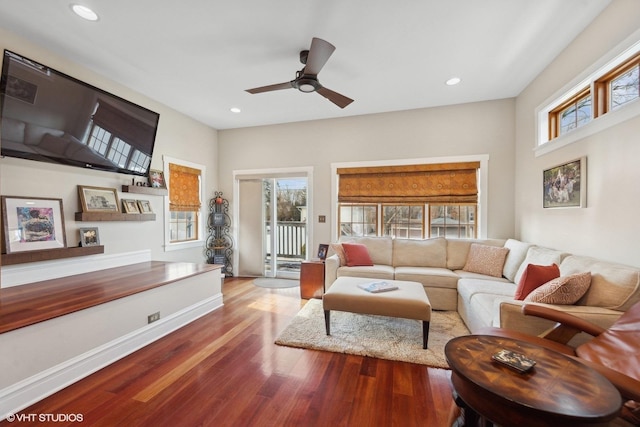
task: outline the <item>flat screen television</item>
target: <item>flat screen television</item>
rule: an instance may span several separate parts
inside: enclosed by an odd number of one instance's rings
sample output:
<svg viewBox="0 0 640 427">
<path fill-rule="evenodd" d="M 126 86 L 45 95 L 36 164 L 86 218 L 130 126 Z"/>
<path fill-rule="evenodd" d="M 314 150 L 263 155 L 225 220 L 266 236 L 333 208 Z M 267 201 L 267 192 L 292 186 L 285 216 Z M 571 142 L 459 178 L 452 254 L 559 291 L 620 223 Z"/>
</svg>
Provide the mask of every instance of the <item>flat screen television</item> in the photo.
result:
<svg viewBox="0 0 640 427">
<path fill-rule="evenodd" d="M 148 176 L 159 119 L 159 114 L 13 52 L 5 50 L 0 83 L 1 155 L 6 156 L 141 176 Z"/>
</svg>

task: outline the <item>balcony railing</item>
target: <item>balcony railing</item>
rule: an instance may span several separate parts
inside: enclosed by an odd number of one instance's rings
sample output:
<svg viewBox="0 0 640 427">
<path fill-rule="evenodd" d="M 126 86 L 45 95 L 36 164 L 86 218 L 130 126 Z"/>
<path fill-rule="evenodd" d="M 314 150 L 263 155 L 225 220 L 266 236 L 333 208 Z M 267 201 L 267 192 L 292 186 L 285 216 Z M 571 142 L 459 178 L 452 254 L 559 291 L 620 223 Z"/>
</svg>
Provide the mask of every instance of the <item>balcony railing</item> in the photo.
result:
<svg viewBox="0 0 640 427">
<path fill-rule="evenodd" d="M 295 260 L 300 261 L 306 258 L 307 225 L 305 222 L 293 221 L 278 222 L 277 225 L 276 255 L 278 259 L 291 260 Z M 267 231 L 266 241 L 267 253 L 267 258 L 271 259 L 271 240 L 270 225 L 266 223 L 265 228 Z"/>
</svg>

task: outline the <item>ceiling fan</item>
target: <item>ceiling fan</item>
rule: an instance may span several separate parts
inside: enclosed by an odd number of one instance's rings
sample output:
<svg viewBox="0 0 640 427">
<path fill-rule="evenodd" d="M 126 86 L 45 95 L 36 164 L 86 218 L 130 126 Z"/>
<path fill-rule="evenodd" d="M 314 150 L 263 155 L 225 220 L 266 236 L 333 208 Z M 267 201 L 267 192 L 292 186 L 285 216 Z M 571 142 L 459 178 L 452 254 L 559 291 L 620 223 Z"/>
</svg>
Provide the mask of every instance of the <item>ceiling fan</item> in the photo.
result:
<svg viewBox="0 0 640 427">
<path fill-rule="evenodd" d="M 341 108 L 348 106 L 353 100 L 345 96 L 331 90 L 321 85 L 318 79 L 318 74 L 334 51 L 336 47 L 324 40 L 313 37 L 310 50 L 304 50 L 300 52 L 300 62 L 305 65 L 303 69 L 296 72 L 296 78 L 292 81 L 245 90 L 252 94 L 294 88 L 306 93 L 316 92 L 323 96 Z"/>
</svg>

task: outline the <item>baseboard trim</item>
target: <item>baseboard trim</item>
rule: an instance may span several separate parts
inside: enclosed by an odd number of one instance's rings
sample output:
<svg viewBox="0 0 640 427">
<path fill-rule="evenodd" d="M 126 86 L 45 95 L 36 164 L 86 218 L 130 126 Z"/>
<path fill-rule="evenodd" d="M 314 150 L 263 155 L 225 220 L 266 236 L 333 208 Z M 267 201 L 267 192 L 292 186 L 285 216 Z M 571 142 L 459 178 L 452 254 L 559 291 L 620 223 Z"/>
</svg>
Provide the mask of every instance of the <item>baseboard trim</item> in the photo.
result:
<svg viewBox="0 0 640 427">
<path fill-rule="evenodd" d="M 4 420 L 8 415 L 16 413 L 103 368 L 205 315 L 223 306 L 223 294 L 218 294 L 166 317 L 146 326 L 62 363 L 24 380 L 0 390 L 0 420 Z"/>
</svg>

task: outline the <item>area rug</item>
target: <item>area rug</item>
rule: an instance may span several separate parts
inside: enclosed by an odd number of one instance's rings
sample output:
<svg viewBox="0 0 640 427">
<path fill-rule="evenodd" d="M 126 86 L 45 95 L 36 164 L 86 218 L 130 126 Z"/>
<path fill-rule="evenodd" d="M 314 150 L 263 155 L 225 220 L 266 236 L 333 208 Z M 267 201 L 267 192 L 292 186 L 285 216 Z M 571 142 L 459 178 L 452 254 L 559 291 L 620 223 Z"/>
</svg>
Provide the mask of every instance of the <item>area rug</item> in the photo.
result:
<svg viewBox="0 0 640 427">
<path fill-rule="evenodd" d="M 290 288 L 299 286 L 299 280 L 295 280 L 276 278 L 257 278 L 253 280 L 254 285 L 265 288 Z"/>
<path fill-rule="evenodd" d="M 331 336 L 326 335 L 322 305 L 322 300 L 312 299 L 306 304 L 274 342 L 279 345 L 351 354 L 421 364 L 439 368 L 449 368 L 444 355 L 444 346 L 452 338 L 470 333 L 456 311 L 433 311 L 431 316 L 428 349 L 422 349 L 422 321 L 358 314 L 335 311 L 331 311 Z"/>
</svg>

